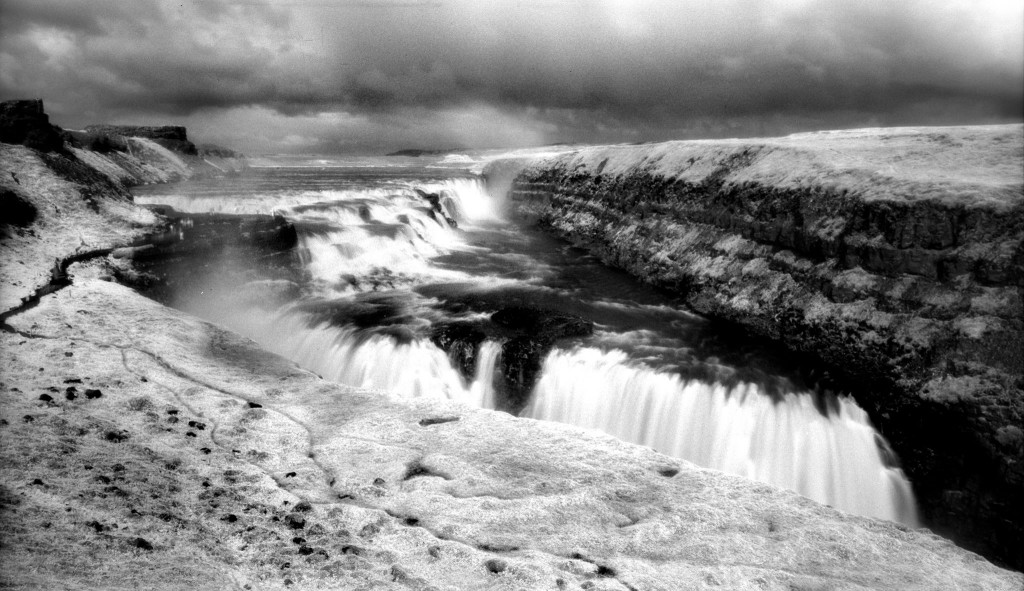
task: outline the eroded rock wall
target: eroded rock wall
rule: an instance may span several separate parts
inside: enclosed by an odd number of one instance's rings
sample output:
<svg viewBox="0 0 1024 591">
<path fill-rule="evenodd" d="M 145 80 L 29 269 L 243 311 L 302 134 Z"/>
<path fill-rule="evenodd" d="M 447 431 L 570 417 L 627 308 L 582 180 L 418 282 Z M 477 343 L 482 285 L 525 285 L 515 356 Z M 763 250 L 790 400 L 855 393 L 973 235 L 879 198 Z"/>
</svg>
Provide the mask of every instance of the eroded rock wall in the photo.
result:
<svg viewBox="0 0 1024 591">
<path fill-rule="evenodd" d="M 1021 294 L 1024 276 L 1024 127 L 992 127 L 865 130 L 802 135 L 769 140 L 680 142 L 642 146 L 590 148 L 531 164 L 516 176 L 509 196 L 520 213 L 536 217 L 553 231 L 645 281 L 680 293 L 694 310 L 729 321 L 823 362 L 860 399 L 901 455 L 931 526 L 1020 568 L 1024 563 L 1024 514 L 1017 499 L 1024 498 L 1024 318 Z"/>
</svg>

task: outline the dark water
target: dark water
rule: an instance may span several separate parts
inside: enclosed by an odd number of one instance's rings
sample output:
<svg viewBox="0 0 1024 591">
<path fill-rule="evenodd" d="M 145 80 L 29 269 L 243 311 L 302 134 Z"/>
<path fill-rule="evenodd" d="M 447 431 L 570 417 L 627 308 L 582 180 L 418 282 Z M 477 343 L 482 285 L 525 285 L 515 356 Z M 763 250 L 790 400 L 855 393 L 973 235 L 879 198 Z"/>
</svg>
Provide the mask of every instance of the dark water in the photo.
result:
<svg viewBox="0 0 1024 591">
<path fill-rule="evenodd" d="M 569 245 L 510 220 L 500 199 L 487 194 L 480 179 L 457 163 L 411 164 L 407 159 L 360 159 L 254 169 L 243 177 L 142 188 L 136 192 L 139 203 L 163 204 L 196 216 L 182 231 L 186 238 L 202 235 L 207 213 L 276 217 L 295 224 L 296 246 L 288 249 L 239 248 L 235 239 L 182 256 L 160 268 L 170 286 L 154 293 L 169 304 L 226 326 L 332 380 L 400 397 L 433 396 L 489 408 L 508 408 L 506 383 L 515 368 L 528 396 L 515 410 L 524 416 L 595 428 L 693 462 L 782 486 L 849 511 L 915 523 L 914 500 L 902 472 L 886 464 L 887 449 L 861 409 L 848 397 L 825 396 L 809 387 L 812 373 L 772 347 L 686 311 L 672 296 L 639 283 Z M 439 332 L 462 335 L 469 330 L 479 342 L 440 349 Z M 505 317 L 520 318 L 523 309 L 541 315 L 515 327 L 492 321 L 492 314 L 504 310 Z M 538 356 L 534 376 L 529 361 L 513 366 L 511 342 Z M 566 323 L 594 330 L 544 333 Z M 237 232 L 245 240 L 260 232 L 247 225 Z"/>
</svg>

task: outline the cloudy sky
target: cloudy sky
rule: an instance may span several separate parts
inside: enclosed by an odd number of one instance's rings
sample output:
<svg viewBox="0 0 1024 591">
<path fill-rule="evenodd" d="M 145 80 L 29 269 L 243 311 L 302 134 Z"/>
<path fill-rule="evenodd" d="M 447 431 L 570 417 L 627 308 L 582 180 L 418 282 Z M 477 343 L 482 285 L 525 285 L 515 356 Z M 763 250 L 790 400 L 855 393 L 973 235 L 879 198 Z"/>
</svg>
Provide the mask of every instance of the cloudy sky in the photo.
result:
<svg viewBox="0 0 1024 591">
<path fill-rule="evenodd" d="M 806 130 L 889 125 L 935 125 L 1021 121 L 1024 104 L 1024 0 L 1015 0 L 251 0 L 0 0 L 0 98 L 42 97 L 54 122 L 70 129 L 94 122 L 185 124 L 194 139 L 224 144 L 247 152 L 374 153 L 408 147 L 507 147 L 566 142 L 629 142 L 682 138 L 775 135 Z"/>
</svg>

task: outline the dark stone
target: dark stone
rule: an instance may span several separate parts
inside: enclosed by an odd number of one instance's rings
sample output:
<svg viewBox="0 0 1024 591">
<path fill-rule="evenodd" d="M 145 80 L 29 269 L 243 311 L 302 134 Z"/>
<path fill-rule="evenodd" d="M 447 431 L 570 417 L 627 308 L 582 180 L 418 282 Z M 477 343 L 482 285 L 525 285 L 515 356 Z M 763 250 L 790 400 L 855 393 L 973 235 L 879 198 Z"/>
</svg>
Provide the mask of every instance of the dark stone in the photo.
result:
<svg viewBox="0 0 1024 591">
<path fill-rule="evenodd" d="M 496 574 L 503 572 L 507 569 L 507 564 L 504 560 L 498 559 L 490 559 L 485 562 L 485 566 L 489 572 Z"/>
<path fill-rule="evenodd" d="M 101 398 L 102 394 L 101 390 L 97 389 L 86 389 L 84 394 L 86 398 L 91 400 Z"/>
<path fill-rule="evenodd" d="M 301 529 L 305 527 L 306 523 L 305 517 L 299 513 L 291 513 L 285 517 L 285 521 L 288 526 L 293 529 Z"/>
<path fill-rule="evenodd" d="M 262 405 L 258 403 L 253 402 L 249 401 L 248 404 L 249 408 L 253 409 L 262 408 Z"/>
<path fill-rule="evenodd" d="M 147 551 L 152 551 L 153 547 L 151 543 L 143 538 L 139 537 L 134 540 L 133 545 L 137 548 Z"/>
<path fill-rule="evenodd" d="M 486 338 L 486 334 L 474 324 L 466 323 L 454 323 L 436 326 L 431 333 L 431 341 L 440 348 L 447 352 L 455 367 L 468 381 L 473 378 L 480 346 Z"/>
<path fill-rule="evenodd" d="M 460 417 L 430 417 L 419 420 L 419 426 L 428 426 L 458 421 L 460 420 Z"/>
<path fill-rule="evenodd" d="M 305 501 L 301 501 L 295 505 L 294 510 L 300 512 L 308 512 L 312 511 L 312 506 L 309 502 Z"/>
<path fill-rule="evenodd" d="M 52 403 L 53 399 L 50 395 L 46 394 L 43 394 L 39 396 L 39 400 L 48 403 Z"/>
<path fill-rule="evenodd" d="M 58 128 L 50 124 L 48 115 L 44 112 L 42 100 L 16 100 L 0 102 L 0 142 L 11 144 L 19 144 L 43 152 L 59 151 L 64 149 L 64 141 Z"/>
</svg>

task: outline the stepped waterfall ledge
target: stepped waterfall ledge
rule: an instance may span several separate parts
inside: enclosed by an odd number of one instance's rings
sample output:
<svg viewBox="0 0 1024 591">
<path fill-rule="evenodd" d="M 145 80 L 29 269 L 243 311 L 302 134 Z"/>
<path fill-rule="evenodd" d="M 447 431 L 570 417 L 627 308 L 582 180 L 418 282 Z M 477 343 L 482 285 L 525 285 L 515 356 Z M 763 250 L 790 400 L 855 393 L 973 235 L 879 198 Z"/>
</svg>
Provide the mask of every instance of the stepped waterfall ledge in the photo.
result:
<svg viewBox="0 0 1024 591">
<path fill-rule="evenodd" d="M 830 387 L 851 393 L 896 451 L 916 493 L 925 524 L 1021 568 L 1024 543 L 1024 431 L 1024 307 L 1024 127 L 1012 126 L 880 129 L 812 133 L 772 139 L 672 142 L 661 144 L 585 148 L 541 159 L 493 161 L 485 172 L 493 191 L 506 192 L 522 220 L 531 220 L 646 283 L 669 291 L 693 310 L 772 341 L 825 367 Z M 548 416 L 575 416 L 583 423 L 621 433 L 636 432 L 631 419 L 568 407 L 573 388 L 558 384 L 556 393 L 538 398 L 535 412 Z M 843 404 L 837 418 L 852 429 L 841 436 L 857 439 L 862 410 Z M 870 477 L 906 499 L 904 484 L 875 470 Z M 591 390 L 615 398 L 614 380 L 634 379 L 610 375 Z M 643 373 L 651 406 L 658 404 L 654 377 Z M 592 356 L 589 369 L 576 365 L 581 374 L 592 375 L 605 361 Z M 637 438 L 662 446 L 675 446 L 650 434 Z M 756 466 L 739 466 L 735 472 L 758 473 Z M 682 391 L 692 387 L 681 381 L 670 388 Z M 709 426 L 709 440 L 719 441 L 717 430 Z"/>
<path fill-rule="evenodd" d="M 188 213 L 274 214 L 289 221 L 297 230 L 293 276 L 289 281 L 276 270 L 234 286 L 225 277 L 228 261 L 204 261 L 213 271 L 169 295 L 171 304 L 225 325 L 320 375 L 343 384 L 409 398 L 428 397 L 454 400 L 477 407 L 520 411 L 525 416 L 593 428 L 695 463 L 790 489 L 843 510 L 918 525 L 913 495 L 891 452 L 852 399 L 825 396 L 836 411 L 816 407 L 809 392 L 798 392 L 783 369 L 766 360 L 761 374 L 740 375 L 749 368 L 710 358 L 712 346 L 689 342 L 687 332 L 715 338 L 704 321 L 619 275 L 591 284 L 576 276 L 574 257 L 535 232 L 502 219 L 500 202 L 486 192 L 482 180 L 412 170 L 290 169 L 264 168 L 243 190 L 221 182 L 189 187 L 155 187 L 138 192 L 139 202 L 166 205 Z M 287 296 L 271 302 L 259 297 L 249 308 L 235 294 L 255 294 L 271 285 Z M 550 327 L 568 322 L 581 327 L 561 336 Z M 438 330 L 476 335 L 437 339 Z M 333 174 L 333 188 L 319 186 Z M 607 298 L 611 290 L 622 292 L 614 301 Z M 591 335 L 590 322 L 602 329 Z M 767 394 L 771 383 L 780 395 Z M 512 259 L 520 270 L 503 263 Z"/>
</svg>

